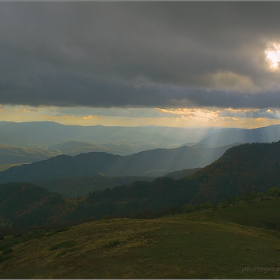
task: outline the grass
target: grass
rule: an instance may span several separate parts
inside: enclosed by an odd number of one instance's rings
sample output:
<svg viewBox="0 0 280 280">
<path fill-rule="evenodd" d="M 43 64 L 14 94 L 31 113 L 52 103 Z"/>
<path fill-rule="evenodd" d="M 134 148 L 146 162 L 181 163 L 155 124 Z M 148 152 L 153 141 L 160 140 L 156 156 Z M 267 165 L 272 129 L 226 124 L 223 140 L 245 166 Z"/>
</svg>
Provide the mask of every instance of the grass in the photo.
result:
<svg viewBox="0 0 280 280">
<path fill-rule="evenodd" d="M 249 204 L 245 201 L 239 201 L 228 204 L 224 203 L 217 205 L 217 209 L 214 211 L 212 207 L 206 210 L 196 211 L 184 216 L 187 219 L 191 221 L 210 221 L 208 220 L 219 222 L 231 222 L 243 225 L 259 227 L 276 230 L 280 230 L 280 197 L 269 197 L 269 200 L 260 200 L 263 198 L 256 198 L 251 201 L 255 201 Z M 176 218 L 180 218 L 179 214 Z M 228 208 L 223 206 L 228 205 Z"/>
<path fill-rule="evenodd" d="M 55 250 L 67 248 L 71 248 L 75 246 L 76 244 L 77 243 L 73 240 L 68 240 L 70 241 L 64 241 L 57 244 L 51 247 L 50 250 Z"/>
<path fill-rule="evenodd" d="M 43 235 L 38 239 L 33 239 L 13 245 L 12 252 L 2 256 L 0 267 L 1 278 L 121 278 L 212 278 L 279 278 L 280 274 L 277 270 L 280 262 L 280 232 L 272 229 L 265 223 L 265 219 L 278 225 L 277 215 L 280 218 L 280 198 L 275 198 L 269 201 L 260 201 L 250 204 L 244 202 L 224 208 L 220 204 L 216 210 L 210 209 L 195 212 L 164 217 L 152 220 L 113 219 L 96 221 L 75 226 L 66 231 L 61 231 L 51 235 Z M 6 237 L 0 243 L 12 239 L 24 239 L 24 234 L 20 238 Z"/>
</svg>

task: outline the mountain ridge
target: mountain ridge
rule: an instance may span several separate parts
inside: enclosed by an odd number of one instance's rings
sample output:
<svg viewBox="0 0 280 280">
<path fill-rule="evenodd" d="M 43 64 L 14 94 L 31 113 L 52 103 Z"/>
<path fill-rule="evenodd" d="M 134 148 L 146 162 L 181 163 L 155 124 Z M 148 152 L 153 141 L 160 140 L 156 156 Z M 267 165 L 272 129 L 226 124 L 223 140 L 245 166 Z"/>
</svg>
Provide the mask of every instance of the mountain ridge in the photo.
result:
<svg viewBox="0 0 280 280">
<path fill-rule="evenodd" d="M 12 167 L 4 171 L 0 172 L 0 182 L 3 183 L 14 181 L 37 181 L 57 178 L 70 177 L 78 177 L 97 176 L 101 174 L 108 176 L 144 176 L 150 171 L 159 170 L 159 175 L 162 176 L 162 170 L 169 172 L 184 169 L 202 167 L 212 162 L 221 156 L 231 145 L 215 148 L 204 148 L 200 150 L 195 147 L 184 146 L 172 149 L 159 149 L 149 150 L 126 156 L 114 155 L 104 152 L 93 152 L 81 154 L 74 156 L 59 155 L 49 159 L 19 166 Z M 153 176 L 156 176 L 156 172 L 152 172 Z"/>
<path fill-rule="evenodd" d="M 201 140 L 197 144 L 214 146 L 219 145 L 226 145 L 234 142 L 251 143 L 257 142 L 260 143 L 265 143 L 276 142 L 280 140 L 280 125 L 272 125 L 270 126 L 251 129 L 239 129 L 224 131 L 215 132 Z"/>
</svg>

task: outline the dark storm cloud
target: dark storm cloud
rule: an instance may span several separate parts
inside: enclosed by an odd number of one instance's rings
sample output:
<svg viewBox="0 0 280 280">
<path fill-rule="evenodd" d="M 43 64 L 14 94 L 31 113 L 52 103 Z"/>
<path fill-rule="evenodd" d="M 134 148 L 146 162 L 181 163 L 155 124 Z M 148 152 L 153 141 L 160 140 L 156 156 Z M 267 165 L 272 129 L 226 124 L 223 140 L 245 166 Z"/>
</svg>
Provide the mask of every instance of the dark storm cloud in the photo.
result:
<svg viewBox="0 0 280 280">
<path fill-rule="evenodd" d="M 280 2 L 123 2 L 75 2 L 50 3 L 0 3 L 0 104 L 9 104 L 75 106 L 84 105 L 98 107 L 127 106 L 134 107 L 207 106 L 230 107 L 255 107 L 259 108 L 280 107 L 280 96 L 277 88 L 280 73 L 269 71 L 265 60 L 264 51 L 269 41 L 280 41 L 280 31 L 279 18 Z"/>
</svg>

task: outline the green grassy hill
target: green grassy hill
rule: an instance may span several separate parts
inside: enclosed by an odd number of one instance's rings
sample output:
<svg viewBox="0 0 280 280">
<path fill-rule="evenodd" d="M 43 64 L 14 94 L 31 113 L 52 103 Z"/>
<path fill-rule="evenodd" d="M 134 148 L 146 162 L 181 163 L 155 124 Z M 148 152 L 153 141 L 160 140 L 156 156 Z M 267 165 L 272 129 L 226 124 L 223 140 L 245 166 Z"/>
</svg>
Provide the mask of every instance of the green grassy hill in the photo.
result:
<svg viewBox="0 0 280 280">
<path fill-rule="evenodd" d="M 279 270 L 280 254 L 280 231 L 267 228 L 264 222 L 273 221 L 279 226 L 280 202 L 280 197 L 270 197 L 269 201 L 259 198 L 253 203 L 247 203 L 243 201 L 224 207 L 225 203 L 218 206 L 217 210 L 209 209 L 174 215 L 148 220 L 126 219 L 106 219 L 78 225 L 67 229 L 31 232 L 20 235 L 5 236 L 0 242 L 0 272 L 1 278 L 132 278 L 261 278 L 279 278 L 279 272 L 271 270 Z"/>
</svg>

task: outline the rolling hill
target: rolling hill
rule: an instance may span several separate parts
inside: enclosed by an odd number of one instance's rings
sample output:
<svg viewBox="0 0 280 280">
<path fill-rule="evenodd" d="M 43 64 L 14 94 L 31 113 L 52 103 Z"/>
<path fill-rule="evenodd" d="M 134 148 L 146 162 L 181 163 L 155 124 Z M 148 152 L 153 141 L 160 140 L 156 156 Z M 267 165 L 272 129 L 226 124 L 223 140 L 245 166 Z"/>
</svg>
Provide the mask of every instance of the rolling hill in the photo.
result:
<svg viewBox="0 0 280 280">
<path fill-rule="evenodd" d="M 221 130 L 221 128 L 179 128 L 151 126 L 135 127 L 107 126 L 99 126 L 101 125 L 91 126 L 63 125 L 53 122 L 25 122 L 21 123 L 7 122 L 0 122 L 0 128 L 1 132 L 0 139 L 0 143 L 19 146 L 36 145 L 46 146 L 61 145 L 60 148 L 66 148 L 70 141 L 74 141 L 90 143 L 93 145 L 101 146 L 107 149 L 111 149 L 120 154 L 125 155 L 149 149 L 162 148 L 172 148 L 190 142 L 196 142 L 202 139 L 206 136 L 214 132 Z"/>
<path fill-rule="evenodd" d="M 94 144 L 78 141 L 71 140 L 66 142 L 58 144 L 53 145 L 49 145 L 48 148 L 52 150 L 59 150 L 62 154 L 67 155 L 71 155 L 71 156 L 83 153 L 92 152 L 103 152 L 114 153 L 114 150 L 95 144 Z"/>
<path fill-rule="evenodd" d="M 117 186 L 130 184 L 136 181 L 151 181 L 155 179 L 153 177 L 133 176 L 117 177 L 97 176 L 94 177 L 89 177 L 67 178 L 62 178 L 54 179 L 39 181 L 35 181 L 34 184 L 38 185 L 51 191 L 59 193 L 67 197 L 73 197 L 73 198 L 77 197 L 86 196 L 90 192 L 96 190 L 100 190 Z"/>
<path fill-rule="evenodd" d="M 89 177 L 101 175 L 110 176 L 162 176 L 164 171 L 167 173 L 172 171 L 190 168 L 203 167 L 217 159 L 232 145 L 227 146 L 214 148 L 203 147 L 198 148 L 194 146 L 189 147 L 185 146 L 173 149 L 161 149 L 149 150 L 126 156 L 122 156 L 99 152 L 95 152 L 77 155 L 73 157 L 64 155 L 60 155 L 46 160 L 13 167 L 4 171 L 0 172 L 0 183 L 15 181 L 28 181 L 26 182 L 46 180 L 55 178 L 84 177 Z"/>
<path fill-rule="evenodd" d="M 212 209 L 202 210 L 190 213 L 173 215 L 151 220 L 125 219 L 106 219 L 81 224 L 76 226 L 54 230 L 47 230 L 39 229 L 12 235 L 4 235 L 0 241 L 0 268 L 1 278 L 6 278 L 16 279 L 20 278 L 51 279 L 81 278 L 85 279 L 108 278 L 120 279 L 129 278 L 183 279 L 226 278 L 240 279 L 249 278 L 260 279 L 267 278 L 271 279 L 278 278 L 278 264 L 280 260 L 279 250 L 280 246 L 280 232 L 262 227 L 262 221 L 267 222 L 271 220 L 279 221 L 280 208 L 279 197 L 269 200 L 256 202 L 252 204 L 242 203 L 213 211 Z"/>
<path fill-rule="evenodd" d="M 23 147 L 15 146 L 4 144 L 0 144 L 0 165 L 5 164 L 19 163 L 23 163 L 37 161 L 49 158 L 58 155 L 59 153 L 58 151 L 45 149 L 37 147 L 38 148 L 32 147 Z"/>
<path fill-rule="evenodd" d="M 209 165 L 182 179 L 174 179 L 167 177 L 159 178 L 151 182 L 135 182 L 130 185 L 117 187 L 103 191 L 97 191 L 90 193 L 83 203 L 76 212 L 69 216 L 70 220 L 78 217 L 89 216 L 94 212 L 97 219 L 105 215 L 121 217 L 128 217 L 133 214 L 139 217 L 156 217 L 162 215 L 172 207 L 175 209 L 185 204 L 217 203 L 222 200 L 252 193 L 265 192 L 271 188 L 280 186 L 280 141 L 272 144 L 246 144 L 230 148 L 221 158 Z"/>
<path fill-rule="evenodd" d="M 14 228 L 22 228 L 24 229 L 36 225 L 44 225 L 59 221 L 63 217 L 63 213 L 65 210 L 66 203 L 62 195 L 56 193 L 50 192 L 46 189 L 29 183 L 8 183 L 10 184 L 0 185 L 0 222 L 1 226 L 12 226 Z M 59 219 L 54 218 L 59 211 Z"/>
<path fill-rule="evenodd" d="M 213 146 L 221 146 L 230 144 L 235 142 L 248 143 L 252 143 L 256 142 L 261 143 L 265 143 L 276 142 L 280 140 L 280 125 L 271 125 L 273 126 L 264 127 L 253 129 L 242 129 L 236 128 L 230 129 L 226 131 L 223 130 L 215 132 L 198 142 L 198 144 Z"/>
<path fill-rule="evenodd" d="M 59 199 L 63 212 L 56 212 L 56 216 L 48 216 L 48 223 L 56 221 L 57 222 L 73 223 L 86 219 L 99 219 L 105 216 L 118 217 L 125 217 L 152 218 L 162 216 L 168 213 L 176 211 L 183 206 L 188 208 L 203 203 L 217 203 L 228 198 L 231 199 L 235 197 L 260 192 L 264 193 L 272 188 L 280 186 L 280 140 L 279 142 L 270 144 L 246 144 L 230 148 L 225 152 L 223 156 L 211 164 L 197 171 L 185 178 L 179 179 L 175 179 L 168 177 L 162 177 L 158 178 L 153 181 L 137 181 L 127 185 L 120 185 L 116 187 L 103 190 L 96 190 L 91 192 L 85 197 L 79 200 L 72 199 Z M 0 189 L 6 190 L 1 195 L 4 204 L 8 201 L 13 200 L 14 192 L 6 193 L 10 186 L 20 189 L 30 183 L 9 183 L 11 184 L 1 185 Z M 26 195 L 23 192 L 19 204 L 13 203 L 14 210 L 17 216 L 26 211 L 21 205 L 24 201 Z M 36 199 L 26 208 L 33 209 L 42 203 Z M 16 226 L 18 222 L 10 221 L 11 225 Z M 87 158 L 90 163 L 91 154 L 86 154 Z M 68 157 L 63 156 L 62 163 L 66 157 L 66 162 L 69 162 Z M 77 167 L 74 159 L 73 170 Z M 22 222 L 25 220 L 21 217 L 18 221 Z M 40 193 L 42 192 L 42 188 L 37 187 Z M 32 221 L 36 226 L 36 218 Z M 48 190 L 44 190 L 44 195 Z M 113 155 L 107 155 L 109 158 Z M 0 207 L 0 216 L 2 211 Z M 29 201 L 28 195 L 26 198 Z"/>
<path fill-rule="evenodd" d="M 197 203 L 208 201 L 218 201 L 227 197 L 232 197 L 252 192 L 266 191 L 270 188 L 280 186 L 280 141 L 273 143 L 259 143 L 245 144 L 228 149 L 221 158 L 210 165 L 198 171 L 194 174 L 186 178 L 186 184 L 189 179 L 192 183 L 196 182 L 200 189 L 199 193 L 192 200 Z"/>
</svg>

